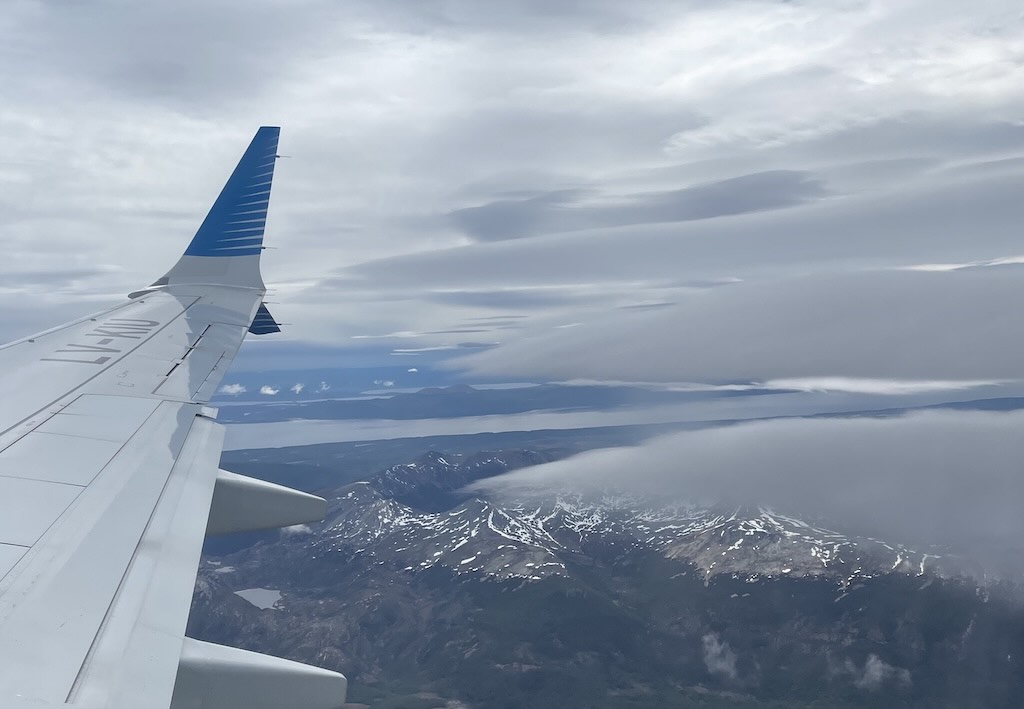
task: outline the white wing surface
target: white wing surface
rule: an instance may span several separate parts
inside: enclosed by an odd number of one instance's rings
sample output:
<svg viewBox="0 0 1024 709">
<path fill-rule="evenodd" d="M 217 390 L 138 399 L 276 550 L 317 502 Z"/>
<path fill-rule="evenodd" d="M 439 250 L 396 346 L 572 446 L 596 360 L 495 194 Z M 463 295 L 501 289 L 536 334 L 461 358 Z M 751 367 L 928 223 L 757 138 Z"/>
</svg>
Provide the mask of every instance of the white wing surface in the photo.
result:
<svg viewBox="0 0 1024 709">
<path fill-rule="evenodd" d="M 326 503 L 320 498 L 217 470 L 224 436 L 214 410 L 204 405 L 216 390 L 247 332 L 262 334 L 279 330 L 265 305 L 259 262 L 280 129 L 261 127 L 183 256 L 168 274 L 121 305 L 0 348 L 0 598 L 0 708 L 13 709 L 73 706 L 88 709 L 339 707 L 344 703 L 345 679 L 337 673 L 184 638 L 184 634 L 204 533 L 261 528 L 321 519 Z"/>
</svg>

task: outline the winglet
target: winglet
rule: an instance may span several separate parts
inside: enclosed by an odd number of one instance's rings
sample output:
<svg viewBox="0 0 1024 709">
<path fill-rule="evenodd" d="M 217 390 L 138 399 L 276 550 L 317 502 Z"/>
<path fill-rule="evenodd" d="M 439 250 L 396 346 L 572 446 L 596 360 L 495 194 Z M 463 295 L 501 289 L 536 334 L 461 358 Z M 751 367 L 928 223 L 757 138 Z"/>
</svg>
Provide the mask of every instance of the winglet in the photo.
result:
<svg viewBox="0 0 1024 709">
<path fill-rule="evenodd" d="M 266 126 L 259 129 L 178 263 L 162 278 L 152 285 L 157 286 L 179 283 L 199 283 L 264 289 L 259 270 L 259 257 L 263 247 L 263 239 L 280 129 Z"/>
<path fill-rule="evenodd" d="M 189 256 L 222 257 L 258 255 L 261 250 L 280 131 L 279 127 L 261 127 L 258 131 L 185 252 Z"/>
</svg>

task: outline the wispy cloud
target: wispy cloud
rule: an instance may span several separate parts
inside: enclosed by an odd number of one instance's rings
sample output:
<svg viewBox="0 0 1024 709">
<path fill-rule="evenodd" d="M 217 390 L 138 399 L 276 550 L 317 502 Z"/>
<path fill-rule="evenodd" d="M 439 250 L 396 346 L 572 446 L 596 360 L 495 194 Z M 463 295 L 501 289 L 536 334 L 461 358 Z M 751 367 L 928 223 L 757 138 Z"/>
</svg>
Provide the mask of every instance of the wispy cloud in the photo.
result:
<svg viewBox="0 0 1024 709">
<path fill-rule="evenodd" d="M 735 653 L 728 644 L 722 641 L 717 634 L 710 633 L 703 636 L 702 641 L 703 657 L 705 665 L 710 673 L 734 680 L 738 677 L 736 664 L 737 660 Z"/>
<path fill-rule="evenodd" d="M 602 386 L 625 387 L 683 392 L 736 392 L 789 391 L 846 393 L 897 396 L 943 392 L 955 392 L 973 389 L 994 388 L 1013 383 L 1013 380 L 922 380 L 878 379 L 855 377 L 793 377 L 743 383 L 721 384 L 710 384 L 695 382 L 676 382 L 626 381 L 610 379 L 574 379 L 558 383 L 568 386 Z"/>
<path fill-rule="evenodd" d="M 280 390 L 269 385 L 262 385 L 259 391 L 260 395 L 270 396 L 274 396 L 278 394 Z"/>
<path fill-rule="evenodd" d="M 884 685 L 890 684 L 902 688 L 907 688 L 912 684 L 910 672 L 906 669 L 891 665 L 872 653 L 866 659 L 862 668 L 856 666 L 852 660 L 846 660 L 844 664 L 844 671 L 853 677 L 854 684 L 859 688 L 874 691 L 882 689 Z"/>
<path fill-rule="evenodd" d="M 290 391 L 297 395 L 301 393 L 304 390 L 305 386 L 303 383 L 296 383 L 290 387 Z"/>
<path fill-rule="evenodd" d="M 220 387 L 219 392 L 226 395 L 237 396 L 241 394 L 246 393 L 247 389 L 245 386 L 237 383 L 227 384 Z"/>
<path fill-rule="evenodd" d="M 520 238 L 545 234 L 630 225 L 681 222 L 789 207 L 824 197 L 827 193 L 823 186 L 813 175 L 781 170 L 750 174 L 674 190 L 599 197 L 576 190 L 555 191 L 513 200 L 507 199 L 454 211 L 449 216 L 457 226 L 475 239 L 490 241 Z"/>
<path fill-rule="evenodd" d="M 997 386 L 1008 382 L 1008 380 L 911 380 L 877 379 L 849 377 L 809 377 L 771 380 L 741 387 L 731 386 L 715 387 L 721 389 L 766 389 L 856 393 L 898 396 L 934 392 L 952 391 Z"/>
</svg>

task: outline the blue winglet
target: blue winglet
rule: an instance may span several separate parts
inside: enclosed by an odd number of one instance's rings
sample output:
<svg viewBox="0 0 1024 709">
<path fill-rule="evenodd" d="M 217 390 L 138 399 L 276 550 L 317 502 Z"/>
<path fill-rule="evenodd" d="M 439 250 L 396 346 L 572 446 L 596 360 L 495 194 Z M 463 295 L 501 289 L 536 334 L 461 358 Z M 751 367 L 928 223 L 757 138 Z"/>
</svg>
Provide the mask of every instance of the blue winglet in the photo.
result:
<svg viewBox="0 0 1024 709">
<path fill-rule="evenodd" d="M 258 131 L 185 252 L 185 256 L 222 257 L 255 255 L 261 252 L 279 136 L 280 127 L 261 127 Z"/>
<path fill-rule="evenodd" d="M 259 335 L 276 333 L 281 331 L 279 325 L 275 320 L 265 305 L 261 303 L 250 327 L 249 332 L 255 335 Z"/>
</svg>

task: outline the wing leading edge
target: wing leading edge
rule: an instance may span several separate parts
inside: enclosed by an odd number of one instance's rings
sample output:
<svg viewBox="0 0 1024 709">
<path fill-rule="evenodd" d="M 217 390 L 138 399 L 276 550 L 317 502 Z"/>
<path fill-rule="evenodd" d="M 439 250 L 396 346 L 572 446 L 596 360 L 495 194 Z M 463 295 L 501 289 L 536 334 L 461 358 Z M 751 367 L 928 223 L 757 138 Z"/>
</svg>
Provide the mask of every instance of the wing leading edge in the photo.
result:
<svg viewBox="0 0 1024 709">
<path fill-rule="evenodd" d="M 319 498 L 218 470 L 224 432 L 206 403 L 216 390 L 247 332 L 261 334 L 279 329 L 262 302 L 265 291 L 259 265 L 279 133 L 276 127 L 260 128 L 180 260 L 152 286 L 132 294 L 126 303 L 0 348 L 0 387 L 7 399 L 0 413 L 0 706 L 16 709 L 73 705 L 90 709 L 264 709 L 300 704 L 311 709 L 335 709 L 344 703 L 346 679 L 333 672 L 183 637 L 204 534 L 288 525 L 322 519 L 326 502 Z M 272 684 L 282 691 L 253 691 Z"/>
</svg>

